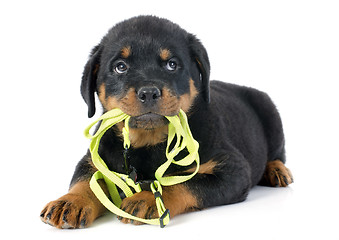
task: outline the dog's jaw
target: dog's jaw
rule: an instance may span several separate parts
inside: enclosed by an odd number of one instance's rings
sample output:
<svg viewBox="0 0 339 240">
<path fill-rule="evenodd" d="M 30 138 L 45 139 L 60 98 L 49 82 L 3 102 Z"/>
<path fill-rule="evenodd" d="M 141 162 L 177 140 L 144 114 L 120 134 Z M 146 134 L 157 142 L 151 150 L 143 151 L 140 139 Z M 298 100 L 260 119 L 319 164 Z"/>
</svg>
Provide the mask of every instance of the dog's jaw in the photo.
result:
<svg viewBox="0 0 339 240">
<path fill-rule="evenodd" d="M 129 127 L 138 129 L 139 128 L 147 130 L 153 130 L 157 128 L 162 127 L 168 124 L 168 121 L 164 116 L 153 113 L 150 112 L 150 113 L 143 114 L 139 116 L 133 117 L 129 120 Z"/>
</svg>

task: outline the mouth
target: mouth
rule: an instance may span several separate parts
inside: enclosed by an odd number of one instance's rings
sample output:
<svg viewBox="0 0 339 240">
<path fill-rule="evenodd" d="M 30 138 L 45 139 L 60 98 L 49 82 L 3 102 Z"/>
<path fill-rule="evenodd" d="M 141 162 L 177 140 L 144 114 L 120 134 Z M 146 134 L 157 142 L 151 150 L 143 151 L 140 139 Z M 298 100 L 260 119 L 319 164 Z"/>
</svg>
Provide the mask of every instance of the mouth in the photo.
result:
<svg viewBox="0 0 339 240">
<path fill-rule="evenodd" d="M 147 113 L 139 116 L 131 117 L 129 121 L 129 127 L 132 128 L 141 128 L 147 130 L 152 130 L 157 128 L 162 127 L 168 124 L 169 122 L 166 117 L 163 116 L 158 114 L 152 113 Z"/>
</svg>

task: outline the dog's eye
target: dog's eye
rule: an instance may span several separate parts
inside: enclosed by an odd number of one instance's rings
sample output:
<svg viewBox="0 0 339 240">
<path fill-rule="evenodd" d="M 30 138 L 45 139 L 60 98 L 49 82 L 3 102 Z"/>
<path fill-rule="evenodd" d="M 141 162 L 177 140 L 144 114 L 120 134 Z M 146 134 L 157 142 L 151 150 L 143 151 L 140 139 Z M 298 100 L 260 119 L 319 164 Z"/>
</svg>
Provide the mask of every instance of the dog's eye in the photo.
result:
<svg viewBox="0 0 339 240">
<path fill-rule="evenodd" d="M 123 74 L 123 73 L 127 72 L 128 68 L 129 67 L 125 64 L 127 63 L 122 62 L 118 62 L 115 66 L 114 71 L 119 74 Z"/>
<path fill-rule="evenodd" d="M 166 69 L 170 71 L 175 71 L 177 68 L 177 62 L 175 60 L 171 59 L 167 62 L 166 67 Z"/>
</svg>

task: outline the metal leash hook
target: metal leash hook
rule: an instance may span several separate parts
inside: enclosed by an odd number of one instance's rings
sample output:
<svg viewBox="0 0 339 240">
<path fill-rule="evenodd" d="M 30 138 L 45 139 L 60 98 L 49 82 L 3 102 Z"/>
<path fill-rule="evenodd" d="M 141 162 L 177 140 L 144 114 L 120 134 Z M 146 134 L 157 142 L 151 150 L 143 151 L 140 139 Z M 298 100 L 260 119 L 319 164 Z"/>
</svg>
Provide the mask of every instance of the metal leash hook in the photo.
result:
<svg viewBox="0 0 339 240">
<path fill-rule="evenodd" d="M 126 145 L 124 151 L 123 149 L 124 166 L 126 174 L 133 180 L 136 185 L 137 181 L 137 174 L 136 170 L 130 163 L 130 159 L 128 155 L 128 149 L 129 149 Z"/>
</svg>

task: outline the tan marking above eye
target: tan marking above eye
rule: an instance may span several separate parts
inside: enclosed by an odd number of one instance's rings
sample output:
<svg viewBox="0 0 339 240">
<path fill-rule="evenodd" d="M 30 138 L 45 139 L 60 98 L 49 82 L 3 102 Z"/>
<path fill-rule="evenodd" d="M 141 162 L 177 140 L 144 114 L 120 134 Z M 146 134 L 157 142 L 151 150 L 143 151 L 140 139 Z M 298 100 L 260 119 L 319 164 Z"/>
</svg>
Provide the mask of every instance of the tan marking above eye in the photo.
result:
<svg viewBox="0 0 339 240">
<path fill-rule="evenodd" d="M 168 60 L 170 58 L 171 54 L 170 50 L 165 48 L 166 49 L 160 49 L 160 58 L 164 61 Z"/>
<path fill-rule="evenodd" d="M 121 50 L 121 56 L 124 58 L 129 58 L 127 57 L 131 56 L 132 51 L 130 46 L 125 46 L 127 47 L 123 47 Z"/>
</svg>

